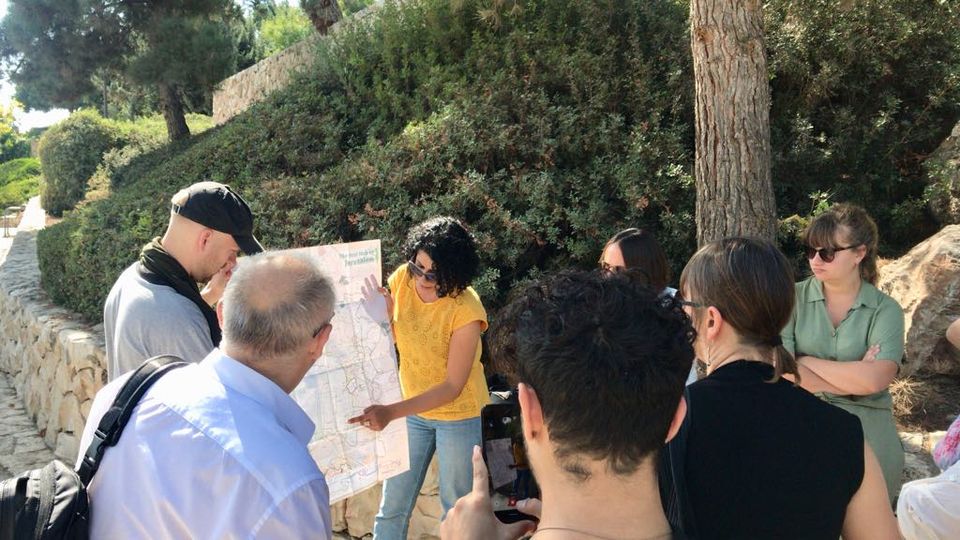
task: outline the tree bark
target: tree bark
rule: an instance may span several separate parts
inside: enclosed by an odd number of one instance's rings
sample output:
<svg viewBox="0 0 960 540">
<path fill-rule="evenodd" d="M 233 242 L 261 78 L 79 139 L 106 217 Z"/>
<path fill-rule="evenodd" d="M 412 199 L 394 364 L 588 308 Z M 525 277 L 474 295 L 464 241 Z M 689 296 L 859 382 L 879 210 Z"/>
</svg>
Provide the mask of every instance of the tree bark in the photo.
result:
<svg viewBox="0 0 960 540">
<path fill-rule="evenodd" d="M 301 0 L 301 6 L 320 35 L 327 35 L 331 27 L 342 18 L 342 15 L 337 0 Z"/>
<path fill-rule="evenodd" d="M 765 46 L 762 27 L 762 10 L 759 0 L 691 0 L 691 43 L 695 80 L 696 154 L 695 158 L 697 239 L 699 246 L 728 236 L 747 235 L 775 240 L 777 227 L 776 212 L 771 179 L 771 154 L 769 121 L 770 95 Z"/>
<path fill-rule="evenodd" d="M 158 93 L 168 134 L 170 141 L 176 141 L 189 137 L 190 132 L 185 119 L 184 111 L 177 87 L 174 85 L 166 83 L 162 83 L 158 85 Z"/>
</svg>

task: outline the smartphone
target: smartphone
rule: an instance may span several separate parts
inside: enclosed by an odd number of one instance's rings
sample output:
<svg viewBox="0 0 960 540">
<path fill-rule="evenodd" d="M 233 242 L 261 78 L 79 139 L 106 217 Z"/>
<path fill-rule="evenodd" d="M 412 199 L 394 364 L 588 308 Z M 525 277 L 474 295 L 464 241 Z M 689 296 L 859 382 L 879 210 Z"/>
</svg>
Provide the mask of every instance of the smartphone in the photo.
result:
<svg viewBox="0 0 960 540">
<path fill-rule="evenodd" d="M 501 522 L 508 523 L 524 520 L 538 521 L 535 517 L 522 513 L 516 509 L 516 502 L 528 498 L 540 498 L 540 492 L 527 458 L 523 438 L 519 404 L 514 401 L 486 404 L 481 413 L 483 445 L 483 456 L 488 468 L 491 499 L 495 515 Z"/>
</svg>

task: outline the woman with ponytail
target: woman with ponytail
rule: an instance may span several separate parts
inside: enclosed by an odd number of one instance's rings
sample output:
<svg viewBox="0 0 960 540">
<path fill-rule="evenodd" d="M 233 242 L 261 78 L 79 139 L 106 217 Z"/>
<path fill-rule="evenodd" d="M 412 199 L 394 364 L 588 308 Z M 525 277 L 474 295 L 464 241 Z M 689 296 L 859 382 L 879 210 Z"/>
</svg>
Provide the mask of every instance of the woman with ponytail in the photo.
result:
<svg viewBox="0 0 960 540">
<path fill-rule="evenodd" d="M 661 493 L 672 525 L 691 538 L 795 538 L 894 539 L 899 537 L 877 460 L 867 444 L 857 418 L 814 397 L 783 377 L 797 377 L 797 364 L 782 345 L 780 332 L 794 308 L 793 275 L 787 260 L 773 244 L 761 239 L 729 238 L 706 245 L 690 259 L 680 278 L 681 301 L 697 332 L 693 350 L 706 367 L 707 376 L 686 388 L 688 414 L 679 432 L 660 457 Z"/>
<path fill-rule="evenodd" d="M 888 388 L 896 375 L 904 353 L 904 317 L 901 305 L 876 288 L 877 226 L 863 208 L 849 204 L 837 204 L 813 220 L 804 232 L 807 256 L 813 275 L 795 286 L 796 306 L 782 333 L 783 344 L 797 359 L 801 386 L 825 400 L 855 415 L 860 419 L 865 436 L 882 468 L 890 501 L 894 500 L 899 492 L 904 461 L 904 453 L 894 422 L 891 397 Z"/>
</svg>

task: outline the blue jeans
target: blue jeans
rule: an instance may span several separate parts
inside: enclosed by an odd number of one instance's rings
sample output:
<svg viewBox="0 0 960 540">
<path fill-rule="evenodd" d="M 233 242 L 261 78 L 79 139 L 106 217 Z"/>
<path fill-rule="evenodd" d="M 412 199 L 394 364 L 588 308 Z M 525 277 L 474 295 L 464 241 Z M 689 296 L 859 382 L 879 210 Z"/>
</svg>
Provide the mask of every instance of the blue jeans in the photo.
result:
<svg viewBox="0 0 960 540">
<path fill-rule="evenodd" d="M 376 540 L 406 540 L 409 522 L 434 451 L 438 451 L 439 479 L 439 491 L 443 513 L 441 520 L 458 499 L 472 491 L 472 456 L 473 446 L 481 444 L 481 422 L 479 417 L 456 421 L 429 420 L 418 416 L 408 416 L 407 420 L 410 467 L 408 471 L 384 481 L 380 508 L 375 520 L 373 535 Z"/>
</svg>

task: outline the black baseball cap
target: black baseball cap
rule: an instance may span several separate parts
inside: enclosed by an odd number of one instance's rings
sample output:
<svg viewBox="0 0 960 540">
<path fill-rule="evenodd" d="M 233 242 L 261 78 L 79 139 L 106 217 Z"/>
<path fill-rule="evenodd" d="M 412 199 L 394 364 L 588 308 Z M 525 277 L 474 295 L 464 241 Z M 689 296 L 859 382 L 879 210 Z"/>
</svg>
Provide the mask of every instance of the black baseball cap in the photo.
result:
<svg viewBox="0 0 960 540">
<path fill-rule="evenodd" d="M 215 182 L 200 182 L 186 188 L 187 196 L 182 204 L 172 203 L 172 212 L 211 229 L 231 235 L 241 250 L 248 255 L 258 254 L 264 250 L 262 246 L 253 235 L 253 216 L 249 207 L 242 197 L 226 185 Z"/>
</svg>

